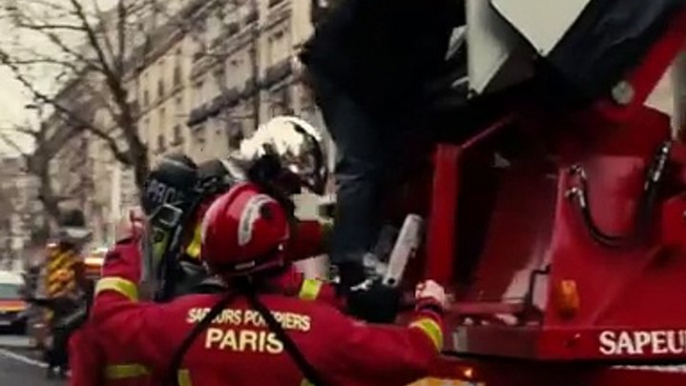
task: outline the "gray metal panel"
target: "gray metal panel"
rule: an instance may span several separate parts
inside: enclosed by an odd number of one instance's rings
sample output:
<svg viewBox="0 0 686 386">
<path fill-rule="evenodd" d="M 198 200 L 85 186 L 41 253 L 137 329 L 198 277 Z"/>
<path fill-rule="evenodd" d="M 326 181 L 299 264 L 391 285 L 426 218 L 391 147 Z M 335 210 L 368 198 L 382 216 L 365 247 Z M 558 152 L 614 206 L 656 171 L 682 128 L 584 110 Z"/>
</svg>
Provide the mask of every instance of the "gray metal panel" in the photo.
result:
<svg viewBox="0 0 686 386">
<path fill-rule="evenodd" d="M 546 56 L 557 44 L 581 14 L 591 0 L 566 0 L 562 1 L 540 0 L 490 0 L 491 6 L 520 33 L 531 43 L 539 54 Z"/>
<path fill-rule="evenodd" d="M 480 0 L 466 0 L 467 30 L 467 55 L 470 92 L 477 94 L 481 94 L 493 88 L 493 82 L 502 71 L 504 66 L 508 63 L 525 42 L 517 33 L 490 5 L 488 1 Z M 526 72 L 513 72 L 513 78 L 526 78 Z M 509 78 L 506 83 L 516 83 L 517 79 Z"/>
</svg>

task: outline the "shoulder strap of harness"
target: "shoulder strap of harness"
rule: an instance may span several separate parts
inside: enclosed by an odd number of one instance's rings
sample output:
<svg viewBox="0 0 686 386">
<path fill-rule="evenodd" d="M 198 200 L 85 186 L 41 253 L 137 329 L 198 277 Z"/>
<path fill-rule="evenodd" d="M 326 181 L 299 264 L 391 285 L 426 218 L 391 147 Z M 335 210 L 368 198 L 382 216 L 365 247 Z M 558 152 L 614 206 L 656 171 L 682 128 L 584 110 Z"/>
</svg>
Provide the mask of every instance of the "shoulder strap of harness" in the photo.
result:
<svg viewBox="0 0 686 386">
<path fill-rule="evenodd" d="M 254 292 L 248 292 L 246 295 L 249 302 L 254 309 L 256 309 L 265 320 L 270 329 L 275 333 L 278 338 L 285 345 L 283 346 L 312 386 L 323 386 L 327 385 L 323 381 L 319 373 L 307 360 L 281 325 L 267 308 L 258 298 Z"/>
<path fill-rule="evenodd" d="M 180 346 L 174 353 L 171 360 L 168 377 L 171 385 L 179 386 L 178 376 L 177 375 L 186 353 L 199 335 L 211 324 L 212 320 L 218 316 L 223 311 L 225 307 L 235 299 L 235 293 L 228 293 L 217 302 L 198 324 L 197 323 L 190 332 L 184 339 Z"/>
</svg>

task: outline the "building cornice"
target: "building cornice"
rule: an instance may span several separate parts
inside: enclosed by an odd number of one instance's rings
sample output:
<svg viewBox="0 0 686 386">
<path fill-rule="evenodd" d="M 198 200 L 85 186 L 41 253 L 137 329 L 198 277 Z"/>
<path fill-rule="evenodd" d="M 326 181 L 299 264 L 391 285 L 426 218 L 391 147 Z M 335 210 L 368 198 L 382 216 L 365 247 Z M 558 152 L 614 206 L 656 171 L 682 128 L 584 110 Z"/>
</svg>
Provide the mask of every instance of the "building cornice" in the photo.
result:
<svg viewBox="0 0 686 386">
<path fill-rule="evenodd" d="M 283 61 L 267 69 L 265 76 L 262 80 L 255 83 L 250 78 L 242 89 L 233 88 L 225 91 L 221 94 L 210 101 L 192 110 L 186 125 L 190 127 L 200 125 L 209 119 L 215 117 L 227 109 L 232 108 L 239 104 L 241 100 L 250 98 L 255 94 L 256 90 L 262 91 L 267 90 L 278 83 L 283 81 L 289 77 L 293 72 L 293 67 L 290 58 Z"/>
</svg>

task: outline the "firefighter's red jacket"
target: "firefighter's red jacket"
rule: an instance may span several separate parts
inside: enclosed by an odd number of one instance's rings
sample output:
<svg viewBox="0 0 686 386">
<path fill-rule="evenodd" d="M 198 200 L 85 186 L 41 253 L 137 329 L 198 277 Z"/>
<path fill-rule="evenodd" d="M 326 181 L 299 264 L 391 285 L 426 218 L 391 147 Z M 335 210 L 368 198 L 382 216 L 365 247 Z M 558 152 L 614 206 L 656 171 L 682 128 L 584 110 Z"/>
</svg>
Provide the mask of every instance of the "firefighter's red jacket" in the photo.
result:
<svg viewBox="0 0 686 386">
<path fill-rule="evenodd" d="M 69 342 L 69 366 L 71 373 L 69 384 L 72 386 L 94 386 L 103 385 L 102 373 L 101 370 L 104 365 L 104 359 L 101 351 L 97 344 L 97 340 L 93 330 L 90 324 L 87 323 L 71 335 Z"/>
<path fill-rule="evenodd" d="M 382 385 L 405 385 L 426 376 L 442 345 L 442 321 L 440 316 L 427 308 L 417 311 L 407 327 L 367 325 L 347 317 L 330 305 L 323 302 L 305 301 L 297 297 L 280 294 L 266 294 L 259 297 L 280 322 L 310 363 L 329 386 Z M 140 257 L 134 244 L 122 244 L 108 254 L 103 270 L 103 279 L 98 283 L 92 317 L 100 335 L 133 353 L 156 375 L 168 372 L 172 355 L 194 326 L 223 295 L 188 295 L 163 305 L 138 301 L 136 271 L 140 264 Z M 267 327 L 257 311 L 252 310 L 240 296 L 225 309 L 195 341 L 187 353 L 177 376 L 181 386 L 200 385 L 207 386 L 234 385 L 297 386 L 306 384 L 301 372 L 285 350 L 283 344 Z"/>
<path fill-rule="evenodd" d="M 152 386 L 163 385 L 158 382 L 147 367 L 141 364 L 140 358 L 135 352 L 113 340 L 99 334 L 91 317 L 70 341 L 70 367 L 72 374 L 70 380 L 70 386 Z M 141 265 L 130 267 L 127 273 L 136 281 L 140 280 L 141 272 Z M 122 240 L 123 244 L 135 246 L 138 240 L 131 238 Z M 139 248 L 128 250 L 132 252 L 139 253 Z"/>
<path fill-rule="evenodd" d="M 144 365 L 134 351 L 119 344 L 117 340 L 97 334 L 92 320 L 88 320 L 84 326 L 73 337 L 70 343 L 70 365 L 71 371 L 70 386 L 151 386 L 162 385 L 159 375 L 153 375 L 150 368 Z M 278 285 L 290 294 L 305 300 L 323 301 L 342 309 L 346 304 L 339 298 L 332 287 L 316 280 L 304 279 L 302 274 L 293 269 L 286 272 L 278 278 Z M 290 259 L 297 260 L 322 253 L 322 229 L 317 222 L 300 222 L 298 229 L 297 236 L 289 246 L 288 253 Z M 140 251 L 130 247 L 136 240 L 124 238 L 120 245 L 124 245 L 128 253 L 137 253 Z M 140 277 L 140 265 L 136 265 L 127 273 L 137 281 Z"/>
</svg>

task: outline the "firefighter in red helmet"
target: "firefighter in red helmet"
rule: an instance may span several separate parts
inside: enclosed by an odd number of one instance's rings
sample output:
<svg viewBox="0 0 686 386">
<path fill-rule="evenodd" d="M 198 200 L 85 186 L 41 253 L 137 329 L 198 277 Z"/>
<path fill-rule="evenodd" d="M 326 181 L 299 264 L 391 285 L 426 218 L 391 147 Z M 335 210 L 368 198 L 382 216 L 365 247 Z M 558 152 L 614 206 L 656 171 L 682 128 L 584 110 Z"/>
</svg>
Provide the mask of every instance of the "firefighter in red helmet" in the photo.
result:
<svg viewBox="0 0 686 386">
<path fill-rule="evenodd" d="M 105 339 L 129 348 L 156 374 L 166 375 L 165 381 L 182 385 L 296 385 L 306 381 L 313 385 L 354 385 L 373 384 L 404 385 L 426 376 L 442 345 L 442 313 L 446 301 L 443 289 L 432 281 L 417 288 L 417 308 L 408 326 L 373 326 L 351 319 L 324 302 L 304 301 L 280 286 L 280 277 L 290 269 L 286 251 L 290 236 L 287 216 L 280 204 L 251 183 L 239 183 L 213 202 L 205 215 L 202 228 L 202 256 L 209 269 L 224 280 L 227 289 L 224 293 L 187 295 L 162 304 L 139 302 L 136 271 L 141 262 L 133 244 L 123 244 L 108 254 L 103 271 L 103 279 L 98 283 L 92 317 L 100 334 Z"/>
<path fill-rule="evenodd" d="M 155 187 L 153 191 L 163 190 L 160 186 L 173 186 L 167 190 L 194 185 L 192 174 L 199 181 L 216 180 L 209 188 L 210 193 L 198 197 L 201 201 L 187 221 L 179 224 L 183 229 L 182 242 L 175 246 L 167 244 L 165 249 L 170 251 L 175 272 L 173 286 L 169 299 L 191 293 L 209 293 L 224 292 L 223 284 L 207 274 L 198 255 L 200 250 L 200 224 L 202 216 L 218 193 L 242 178 L 230 160 L 212 160 L 196 166 L 189 158 L 174 154 L 164 158 L 154 169 L 146 185 Z M 91 320 L 83 328 L 78 339 L 74 339 L 71 346 L 73 370 L 72 383 L 82 386 L 101 385 L 156 385 L 160 383 L 148 367 L 142 364 L 138 357 L 126 347 L 106 340 L 95 331 Z M 164 215 L 159 209 L 166 205 L 171 205 L 177 208 L 190 208 L 188 204 L 162 201 L 152 202 L 148 201 L 144 213 L 132 213 L 132 217 L 117 227 L 118 244 L 157 242 L 160 238 L 149 238 L 145 236 L 162 229 L 154 229 L 156 214 Z M 288 250 L 289 259 L 297 260 L 322 253 L 324 229 L 317 221 L 300 221 L 293 225 L 295 237 L 290 239 Z M 344 307 L 332 288 L 318 281 L 305 278 L 294 269 L 282 276 L 280 285 L 304 299 L 329 301 L 339 307 Z M 164 272 L 163 257 L 167 253 L 162 248 L 140 248 L 137 252 L 154 251 L 156 255 L 146 255 L 145 263 L 156 262 L 156 264 L 141 265 L 133 276 L 145 278 L 142 298 L 150 298 L 161 290 L 153 278 Z M 144 220 L 153 218 L 147 226 L 143 226 Z M 161 237 L 163 243 L 167 237 Z M 191 198 L 190 194 L 186 193 L 186 197 Z"/>
<path fill-rule="evenodd" d="M 76 386 L 115 385 L 157 385 L 161 383 L 147 366 L 143 365 L 136 355 L 126 347 L 103 339 L 94 328 L 95 323 L 88 322 L 71 344 L 73 370 L 71 382 Z M 179 246 L 174 259 L 179 269 L 174 279 L 175 285 L 171 298 L 190 293 L 224 292 L 223 285 L 206 274 L 198 257 L 200 249 L 200 221 L 209 204 L 216 198 L 216 194 L 209 194 L 195 210 L 187 224 L 182 224 L 184 231 L 184 240 Z M 303 298 L 311 300 L 325 300 L 340 307 L 344 306 L 331 288 L 315 280 L 305 280 L 302 275 L 293 269 L 282 276 L 280 285 Z M 297 237 L 291 239 L 288 248 L 289 258 L 296 260 L 321 253 L 322 228 L 318 223 L 311 221 L 295 223 Z M 166 156 L 149 177 L 157 180 L 147 184 L 158 186 L 180 181 L 173 186 L 189 185 L 190 178 L 178 178 L 191 174 L 187 171 L 196 169 L 191 160 L 178 155 Z M 141 237 L 152 228 L 142 226 L 147 216 L 139 209 L 117 227 L 117 235 L 120 245 L 145 241 Z M 198 179 L 222 175 L 227 171 L 223 165 L 229 161 L 212 160 L 198 166 Z M 148 285 L 142 298 L 150 298 L 157 288 Z M 143 277 L 142 266 L 138 266 L 138 272 L 130 271 L 135 277 Z M 148 214 L 152 214 L 156 211 L 154 204 L 146 207 Z M 158 271 L 153 266 L 147 270 Z M 166 203 L 157 203 L 157 208 Z"/>
</svg>

